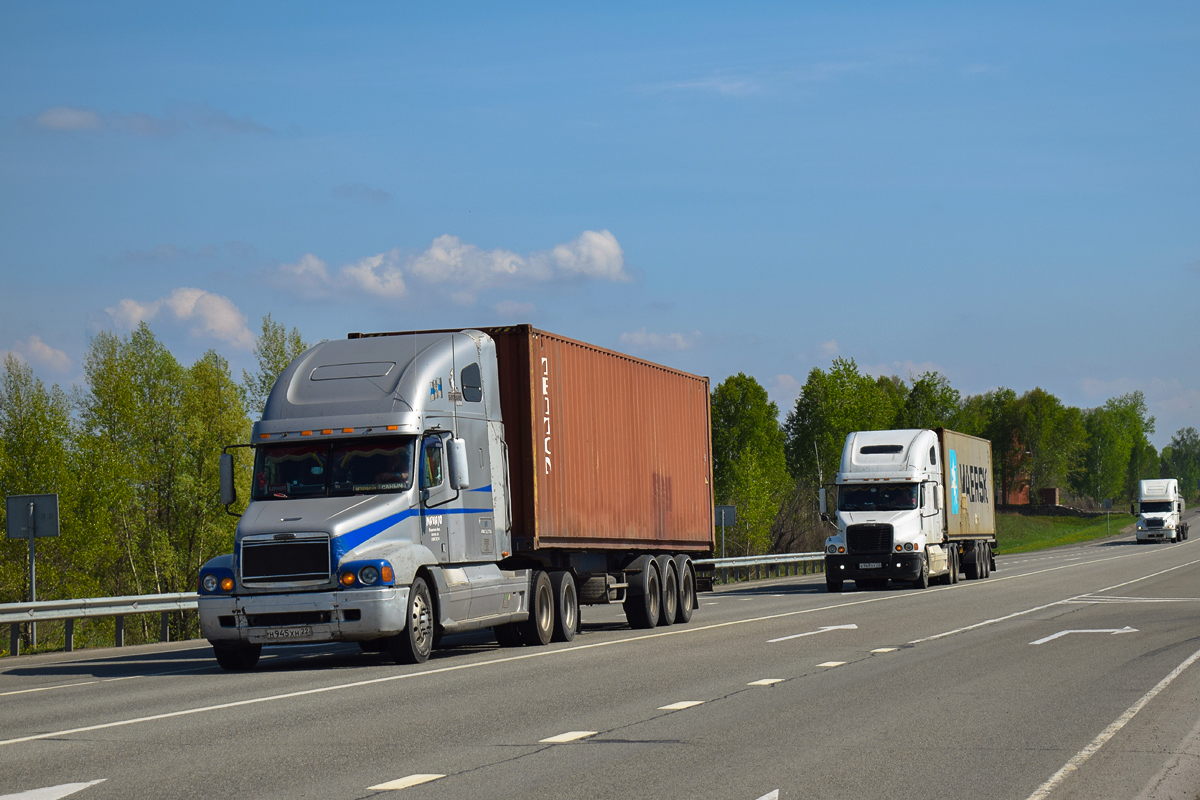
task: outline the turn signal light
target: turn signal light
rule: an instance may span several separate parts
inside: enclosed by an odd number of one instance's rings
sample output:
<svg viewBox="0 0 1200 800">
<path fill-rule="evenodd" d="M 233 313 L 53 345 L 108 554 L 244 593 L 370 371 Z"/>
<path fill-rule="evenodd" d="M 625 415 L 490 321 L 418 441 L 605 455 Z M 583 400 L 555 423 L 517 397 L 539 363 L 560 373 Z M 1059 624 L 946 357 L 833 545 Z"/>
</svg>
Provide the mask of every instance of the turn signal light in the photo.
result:
<svg viewBox="0 0 1200 800">
<path fill-rule="evenodd" d="M 844 553 L 845 551 L 845 547 L 840 545 L 837 549 L 839 554 L 840 553 Z"/>
<path fill-rule="evenodd" d="M 230 577 L 223 577 L 220 582 L 220 586 L 221 590 L 225 592 L 229 592 L 233 591 L 234 587 L 234 580 Z"/>
<path fill-rule="evenodd" d="M 394 577 L 393 568 L 386 564 L 381 567 L 381 575 L 383 582 L 390 583 Z"/>
<path fill-rule="evenodd" d="M 340 574 L 339 581 L 342 585 L 348 587 L 353 585 L 356 579 L 354 573 L 351 571 L 347 571 Z"/>
</svg>

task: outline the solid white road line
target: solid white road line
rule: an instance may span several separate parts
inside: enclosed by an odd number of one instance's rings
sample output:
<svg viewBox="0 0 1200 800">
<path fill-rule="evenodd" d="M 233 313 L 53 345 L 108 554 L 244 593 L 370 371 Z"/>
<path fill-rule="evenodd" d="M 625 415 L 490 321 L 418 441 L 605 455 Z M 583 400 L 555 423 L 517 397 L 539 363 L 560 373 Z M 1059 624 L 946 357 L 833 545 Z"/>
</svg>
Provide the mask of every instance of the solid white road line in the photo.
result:
<svg viewBox="0 0 1200 800">
<path fill-rule="evenodd" d="M 593 731 L 570 731 L 558 735 L 549 737 L 539 740 L 540 743 L 565 743 L 575 741 L 596 735 L 599 732 Z"/>
<path fill-rule="evenodd" d="M 700 705 L 705 701 L 682 701 L 660 707 L 658 710 L 680 710 L 689 708 Z"/>
<path fill-rule="evenodd" d="M 1185 660 L 1129 708 L 1118 718 L 1036 790 L 1027 800 L 1044 800 L 1068 776 L 1074 772 L 1129 722 L 1147 704 L 1160 693 L 1192 664 L 1200 659 L 1200 649 Z"/>
<path fill-rule="evenodd" d="M 87 788 L 105 781 L 105 778 L 91 781 L 79 783 L 72 783 L 32 790 L 0 796 L 0 800 L 58 800 Z"/>
<path fill-rule="evenodd" d="M 368 787 L 367 791 L 386 791 L 403 789 L 429 782 L 445 777 L 443 774 L 415 774 L 402 778 Z"/>
</svg>

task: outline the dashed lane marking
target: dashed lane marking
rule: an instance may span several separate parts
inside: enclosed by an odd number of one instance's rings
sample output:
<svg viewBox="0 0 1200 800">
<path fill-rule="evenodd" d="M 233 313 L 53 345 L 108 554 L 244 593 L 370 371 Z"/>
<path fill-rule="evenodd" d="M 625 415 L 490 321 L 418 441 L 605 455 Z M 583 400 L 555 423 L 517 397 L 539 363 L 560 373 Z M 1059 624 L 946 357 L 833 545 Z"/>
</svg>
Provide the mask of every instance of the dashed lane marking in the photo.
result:
<svg viewBox="0 0 1200 800">
<path fill-rule="evenodd" d="M 768 643 L 775 643 L 813 635 L 834 630 L 854 630 L 858 629 L 857 624 L 850 624 L 827 626 L 822 626 L 816 630 L 799 633 L 768 640 Z"/>
<path fill-rule="evenodd" d="M 780 790 L 776 789 L 756 799 L 758 800 L 779 800 L 779 791 Z"/>
<path fill-rule="evenodd" d="M 575 741 L 596 735 L 598 731 L 570 731 L 558 735 L 541 739 L 539 743 L 563 743 Z"/>
<path fill-rule="evenodd" d="M 870 652 L 875 653 L 883 653 L 894 652 L 899 648 L 893 647 L 885 647 L 871 650 Z"/>
<path fill-rule="evenodd" d="M 700 705 L 705 701 L 682 701 L 659 707 L 659 710 L 681 710 Z"/>
<path fill-rule="evenodd" d="M 837 661 L 829 661 L 815 665 L 821 667 L 834 667 L 843 665 L 847 662 Z"/>
<path fill-rule="evenodd" d="M 783 682 L 784 679 L 776 678 L 767 678 L 754 681 L 747 684 L 749 686 L 768 686 L 776 683 Z"/>
<path fill-rule="evenodd" d="M 446 776 L 443 774 L 414 774 L 402 778 L 368 787 L 368 791 L 389 791 L 407 788 L 440 779 Z"/>
</svg>

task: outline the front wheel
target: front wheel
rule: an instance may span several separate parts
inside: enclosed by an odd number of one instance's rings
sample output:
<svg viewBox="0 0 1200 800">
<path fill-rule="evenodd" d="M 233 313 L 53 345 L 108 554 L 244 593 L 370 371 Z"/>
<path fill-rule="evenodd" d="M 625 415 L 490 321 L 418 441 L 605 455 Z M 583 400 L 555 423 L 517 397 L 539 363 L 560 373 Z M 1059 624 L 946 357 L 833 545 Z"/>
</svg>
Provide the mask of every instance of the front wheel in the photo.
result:
<svg viewBox="0 0 1200 800">
<path fill-rule="evenodd" d="M 214 646 L 214 653 L 219 666 L 226 671 L 245 671 L 253 669 L 261 656 L 262 644 L 250 644 L 234 646 Z"/>
<path fill-rule="evenodd" d="M 433 606 L 430 592 L 423 578 L 417 576 L 410 588 L 407 612 L 407 624 L 405 630 L 387 640 L 387 652 L 396 663 L 407 664 L 416 664 L 425 662 L 429 657 L 433 648 L 434 632 Z"/>
<path fill-rule="evenodd" d="M 917 589 L 927 589 L 929 586 L 929 577 L 928 562 L 924 559 L 922 559 L 920 570 L 920 575 L 912 583 L 912 588 Z"/>
<path fill-rule="evenodd" d="M 843 590 L 843 581 L 831 578 L 827 574 L 826 581 L 827 591 L 831 593 L 841 593 Z"/>
</svg>

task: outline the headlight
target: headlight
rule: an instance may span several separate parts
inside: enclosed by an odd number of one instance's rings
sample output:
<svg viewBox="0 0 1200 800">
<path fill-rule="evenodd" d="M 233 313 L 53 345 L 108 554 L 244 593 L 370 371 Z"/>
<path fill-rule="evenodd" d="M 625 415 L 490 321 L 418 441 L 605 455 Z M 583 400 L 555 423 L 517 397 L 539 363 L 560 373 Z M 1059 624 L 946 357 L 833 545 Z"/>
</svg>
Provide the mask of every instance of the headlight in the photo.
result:
<svg viewBox="0 0 1200 800">
<path fill-rule="evenodd" d="M 831 554 L 835 554 L 839 551 L 836 545 L 830 544 L 827 548 L 827 552 Z"/>
<path fill-rule="evenodd" d="M 379 571 L 374 565 L 368 565 L 359 570 L 358 575 L 359 580 L 365 585 L 373 585 L 379 580 Z"/>
<path fill-rule="evenodd" d="M 902 548 L 906 551 L 912 551 L 914 548 L 912 544 L 910 543 L 905 543 Z"/>
<path fill-rule="evenodd" d="M 216 592 L 219 584 L 217 577 L 211 574 L 205 574 L 202 579 L 202 586 L 205 591 L 211 593 Z"/>
</svg>

